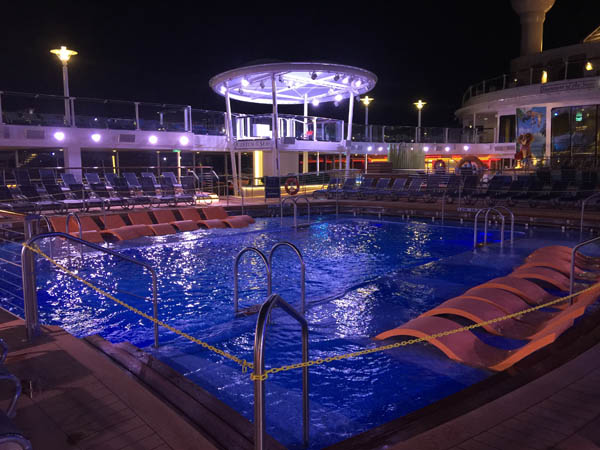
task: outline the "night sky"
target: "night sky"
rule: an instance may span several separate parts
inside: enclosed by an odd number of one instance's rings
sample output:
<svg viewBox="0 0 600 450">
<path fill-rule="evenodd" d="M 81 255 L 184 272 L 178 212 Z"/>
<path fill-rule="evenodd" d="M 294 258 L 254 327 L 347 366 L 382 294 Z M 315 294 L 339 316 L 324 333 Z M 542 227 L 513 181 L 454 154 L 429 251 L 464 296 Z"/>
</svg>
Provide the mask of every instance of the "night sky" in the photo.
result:
<svg viewBox="0 0 600 450">
<path fill-rule="evenodd" d="M 428 104 L 423 111 L 423 126 L 451 126 L 455 124 L 453 113 L 460 105 L 462 94 L 470 84 L 499 75 L 508 70 L 508 62 L 519 53 L 520 23 L 508 0 L 458 1 L 422 1 L 415 2 L 394 2 L 398 9 L 379 9 L 366 3 L 352 7 L 358 12 L 349 16 L 338 14 L 347 7 L 341 1 L 336 9 L 323 8 L 318 2 L 305 3 L 295 16 L 210 16 L 203 2 L 186 3 L 178 2 L 144 3 L 136 7 L 130 2 L 75 2 L 46 2 L 44 7 L 26 1 L 23 7 L 3 3 L 0 31 L 0 90 L 62 94 L 60 63 L 48 50 L 64 44 L 80 52 L 69 65 L 71 95 L 78 96 L 192 105 L 197 108 L 224 110 L 224 100 L 208 87 L 208 80 L 217 73 L 259 60 L 326 61 L 359 66 L 372 71 L 380 78 L 377 86 L 369 95 L 376 99 L 370 107 L 370 123 L 416 125 L 416 111 L 412 103 L 422 97 Z M 600 24 L 600 6 L 596 0 L 558 0 L 546 17 L 544 49 L 578 43 Z M 343 118 L 348 114 L 346 100 L 337 108 L 330 104 L 312 108 L 308 114 Z M 261 1 L 236 6 L 224 2 L 222 12 L 265 11 L 278 10 Z M 266 112 L 266 107 L 233 102 L 233 112 Z M 356 110 L 355 122 L 363 122 L 364 110 L 361 104 Z M 301 106 L 283 108 L 284 112 L 301 114 Z"/>
</svg>

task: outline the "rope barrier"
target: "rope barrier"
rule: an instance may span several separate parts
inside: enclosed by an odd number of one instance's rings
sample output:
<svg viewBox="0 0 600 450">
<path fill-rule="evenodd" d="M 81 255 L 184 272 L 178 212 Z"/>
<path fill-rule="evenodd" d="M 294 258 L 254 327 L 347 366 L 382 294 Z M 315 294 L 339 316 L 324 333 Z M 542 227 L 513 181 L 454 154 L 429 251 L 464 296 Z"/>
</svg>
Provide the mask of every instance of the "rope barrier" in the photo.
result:
<svg viewBox="0 0 600 450">
<path fill-rule="evenodd" d="M 271 368 L 265 371 L 262 376 L 257 376 L 250 372 L 250 377 L 252 381 L 260 380 L 264 381 L 271 374 L 348 359 L 376 353 L 428 341 L 447 336 L 479 328 L 506 320 L 520 317 L 529 313 L 558 304 L 595 289 L 600 289 L 600 283 L 591 286 L 576 293 L 552 300 L 542 304 L 514 313 L 509 314 L 485 321 L 447 331 L 376 347 L 314 360 Z M 46 259 L 56 267 L 102 295 L 108 298 L 132 312 L 176 334 L 240 365 L 244 374 L 249 369 L 254 369 L 253 363 L 226 352 L 186 333 L 166 323 L 151 316 L 115 297 L 109 293 L 91 283 L 62 265 L 47 255 L 38 248 L 23 244 L 23 246 Z"/>
<path fill-rule="evenodd" d="M 55 266 L 70 276 L 76 279 L 100 294 L 110 299 L 134 313 L 158 325 L 163 327 L 172 332 L 193 342 L 242 366 L 242 370 L 244 374 L 248 368 L 252 368 L 252 364 L 247 362 L 245 359 L 241 359 L 213 346 L 206 342 L 196 338 L 160 320 L 156 319 L 136 308 L 118 299 L 111 294 L 96 286 L 62 265 L 47 255 L 38 248 L 23 244 L 23 246 L 46 259 Z"/>
</svg>

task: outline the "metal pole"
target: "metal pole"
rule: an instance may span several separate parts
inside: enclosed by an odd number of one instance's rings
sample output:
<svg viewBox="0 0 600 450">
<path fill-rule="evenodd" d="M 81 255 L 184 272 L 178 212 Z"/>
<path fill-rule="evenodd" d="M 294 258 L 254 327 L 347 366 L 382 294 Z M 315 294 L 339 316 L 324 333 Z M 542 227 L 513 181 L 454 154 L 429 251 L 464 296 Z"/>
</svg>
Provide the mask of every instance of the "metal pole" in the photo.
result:
<svg viewBox="0 0 600 450">
<path fill-rule="evenodd" d="M 65 120 L 66 124 L 71 124 L 70 104 L 69 99 L 70 93 L 69 95 L 68 76 L 68 66 L 67 61 L 63 61 L 62 71 L 63 77 L 63 88 L 65 100 L 64 99 L 65 111 Z"/>
<path fill-rule="evenodd" d="M 234 140 L 232 120 L 231 105 L 229 94 L 229 90 L 226 86 L 225 96 L 226 104 L 226 130 L 231 163 L 231 171 L 233 179 L 234 193 L 237 197 L 239 191 L 239 187 L 237 183 L 237 173 L 236 162 L 234 152 Z M 226 187 L 226 191 L 229 192 L 227 185 Z"/>
<path fill-rule="evenodd" d="M 278 109 L 277 100 L 277 89 L 276 84 L 275 73 L 271 73 L 272 93 L 272 102 L 273 114 L 272 118 L 273 124 L 272 129 L 273 127 L 273 158 L 275 174 L 280 178 L 279 145 L 278 147 L 279 131 Z"/>
<path fill-rule="evenodd" d="M 349 103 L 348 124 L 346 143 L 346 171 L 348 174 L 350 167 L 350 153 L 352 141 L 352 126 L 353 120 L 354 98 L 354 92 L 350 91 Z"/>
<path fill-rule="evenodd" d="M 21 253 L 22 276 L 25 320 L 27 335 L 27 339 L 31 342 L 35 337 L 39 335 L 39 320 L 38 305 L 36 287 L 35 265 L 34 254 L 27 246 L 23 246 Z M 26 216 L 24 225 L 25 229 L 25 242 L 35 235 L 34 222 Z"/>
<path fill-rule="evenodd" d="M 140 131 L 140 126 L 139 107 L 139 102 L 134 102 L 135 115 L 136 125 L 136 130 Z"/>
</svg>

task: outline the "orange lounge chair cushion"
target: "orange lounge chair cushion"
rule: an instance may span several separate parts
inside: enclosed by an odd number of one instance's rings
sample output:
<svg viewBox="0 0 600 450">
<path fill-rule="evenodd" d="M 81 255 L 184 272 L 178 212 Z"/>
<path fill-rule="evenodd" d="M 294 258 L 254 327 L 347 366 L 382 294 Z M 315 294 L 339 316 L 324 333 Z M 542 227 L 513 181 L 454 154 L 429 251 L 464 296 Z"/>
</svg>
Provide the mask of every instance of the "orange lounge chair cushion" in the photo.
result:
<svg viewBox="0 0 600 450">
<path fill-rule="evenodd" d="M 199 212 L 196 208 L 190 207 L 192 208 L 182 208 L 178 210 L 184 220 L 191 220 L 195 222 L 199 226 L 206 228 L 226 228 L 227 226 L 222 220 L 218 219 L 211 219 L 203 220 Z"/>
<path fill-rule="evenodd" d="M 553 342 L 556 338 L 556 333 L 550 333 L 540 337 L 515 350 L 505 350 L 486 344 L 469 331 L 462 331 L 453 334 L 426 340 L 436 347 L 453 360 L 477 367 L 485 367 L 499 372 L 506 369 L 537 350 Z M 457 329 L 461 326 L 453 321 L 443 318 L 435 317 L 418 317 L 397 328 L 378 334 L 375 339 L 380 340 L 400 336 L 411 336 L 420 338 Z"/>
<path fill-rule="evenodd" d="M 91 230 L 87 231 L 83 231 L 82 234 L 82 239 L 83 239 L 89 242 L 100 244 L 104 243 L 105 241 L 101 233 L 101 232 L 94 230 Z M 69 234 L 75 237 L 80 237 L 79 231 L 75 232 L 70 232 Z"/>
<path fill-rule="evenodd" d="M 152 231 L 156 236 L 160 236 L 173 234 L 177 233 L 175 229 L 172 225 L 168 224 L 153 224 L 151 219 L 149 215 L 146 211 L 140 211 L 136 212 L 131 212 L 127 214 L 131 222 L 135 225 L 147 225 Z"/>
<path fill-rule="evenodd" d="M 229 216 L 227 212 L 223 207 L 219 206 L 212 206 L 210 207 L 201 208 L 201 209 L 206 219 L 219 219 L 224 220 L 234 218 L 237 220 L 242 220 L 248 224 L 256 222 L 252 217 L 247 215 Z M 239 228 L 241 226 L 235 226 L 235 228 Z"/>
<path fill-rule="evenodd" d="M 177 221 L 172 211 L 170 210 L 155 210 L 154 215 L 158 222 L 162 224 L 164 223 L 168 223 L 176 227 L 180 231 L 193 231 L 198 229 L 198 225 L 192 220 L 187 220 Z"/>
</svg>

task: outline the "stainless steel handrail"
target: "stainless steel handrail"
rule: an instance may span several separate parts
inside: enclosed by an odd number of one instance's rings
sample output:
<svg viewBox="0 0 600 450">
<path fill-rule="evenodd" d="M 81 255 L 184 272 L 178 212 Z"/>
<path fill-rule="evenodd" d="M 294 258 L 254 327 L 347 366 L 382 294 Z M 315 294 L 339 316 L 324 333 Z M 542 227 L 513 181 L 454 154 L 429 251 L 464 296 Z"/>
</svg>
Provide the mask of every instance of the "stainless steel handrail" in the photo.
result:
<svg viewBox="0 0 600 450">
<path fill-rule="evenodd" d="M 514 222 L 515 224 L 514 213 L 510 209 L 505 206 L 495 206 L 494 209 L 500 208 L 504 209 L 506 211 L 510 214 L 511 218 L 510 241 L 512 246 L 514 242 Z"/>
<path fill-rule="evenodd" d="M 297 201 L 304 199 L 308 206 L 308 219 L 307 217 L 308 222 L 304 225 L 310 225 L 310 202 L 307 196 L 303 195 L 294 197 L 287 197 L 280 201 L 280 223 L 283 224 L 283 207 L 285 203 L 289 200 L 293 203 L 294 213 L 294 228 L 298 228 L 297 219 Z"/>
<path fill-rule="evenodd" d="M 71 212 L 67 214 L 65 224 L 65 230 L 66 234 L 70 234 L 69 231 L 69 224 L 72 216 L 75 220 L 79 228 L 79 239 L 83 240 L 83 231 L 81 221 L 77 213 L 73 212 Z M 83 245 L 80 245 L 80 251 L 81 263 L 83 263 Z M 69 250 L 70 248 L 70 241 L 69 243 Z M 70 251 L 69 253 L 69 259 L 70 257 Z"/>
<path fill-rule="evenodd" d="M 272 277 L 273 266 L 272 265 L 272 260 L 274 251 L 278 248 L 286 246 L 291 248 L 296 254 L 300 262 L 301 268 L 301 310 L 303 317 L 305 314 L 305 266 L 304 259 L 299 249 L 293 244 L 287 241 L 279 242 L 274 244 L 269 253 L 268 262 L 270 269 L 269 273 L 269 277 Z M 272 286 L 272 278 L 269 281 L 269 286 Z"/>
<path fill-rule="evenodd" d="M 140 261 L 120 253 L 62 232 L 51 232 L 53 233 L 40 234 L 29 238 L 22 247 L 21 255 L 23 286 L 25 318 L 28 339 L 33 340 L 39 333 L 39 315 L 36 288 L 36 283 L 34 257 L 34 253 L 30 248 L 32 244 L 39 240 L 54 237 L 60 237 L 89 247 L 101 252 L 109 254 L 145 268 L 149 271 L 152 277 L 153 305 L 153 315 L 154 319 L 158 320 L 157 286 L 157 277 L 156 272 L 152 266 L 147 263 Z M 158 349 L 158 323 L 154 322 L 154 347 Z"/>
<path fill-rule="evenodd" d="M 575 260 L 577 251 L 582 247 L 598 241 L 600 240 L 600 236 L 592 239 L 582 242 L 573 247 L 571 254 L 570 280 L 569 296 L 573 294 L 574 287 L 575 265 Z M 573 298 L 571 298 L 569 303 L 573 304 Z"/>
<path fill-rule="evenodd" d="M 473 238 L 473 247 L 476 248 L 477 246 L 477 237 L 478 219 L 480 214 L 485 211 L 484 222 L 484 239 L 483 243 L 486 244 L 487 243 L 488 217 L 490 211 L 493 211 L 500 215 L 502 221 L 501 224 L 501 249 L 504 245 L 504 231 L 505 219 L 504 215 L 500 211 L 493 207 L 479 209 L 476 214 L 474 219 Z M 511 242 L 512 244 L 512 237 Z"/>
<path fill-rule="evenodd" d="M 277 294 L 272 294 L 261 307 L 258 315 L 255 335 L 254 350 L 254 373 L 255 377 L 254 384 L 254 438 L 256 450 L 263 450 L 265 446 L 265 431 L 266 425 L 265 402 L 265 389 L 263 377 L 264 373 L 264 348 L 266 331 L 269 319 L 272 309 L 276 306 L 280 306 L 282 310 L 289 314 L 293 318 L 300 323 L 302 330 L 302 363 L 308 362 L 308 324 L 303 316 Z M 308 366 L 303 366 L 303 438 L 305 448 L 308 444 L 309 436 L 309 403 L 308 392 L 309 388 L 308 371 Z"/>
<path fill-rule="evenodd" d="M 271 271 L 269 263 L 266 257 L 263 252 L 258 249 L 254 247 L 246 247 L 239 252 L 235 259 L 234 268 L 234 312 L 236 315 L 239 311 L 238 303 L 239 305 L 239 292 L 238 279 L 239 265 L 241 258 L 244 254 L 248 252 L 252 252 L 258 254 L 261 259 L 266 267 L 267 275 L 267 295 L 271 295 Z"/>
<path fill-rule="evenodd" d="M 580 239 L 582 238 L 583 230 L 583 226 L 584 216 L 585 206 L 588 201 L 594 198 L 600 197 L 600 192 L 591 195 L 582 201 L 581 207 L 580 224 Z"/>
</svg>

